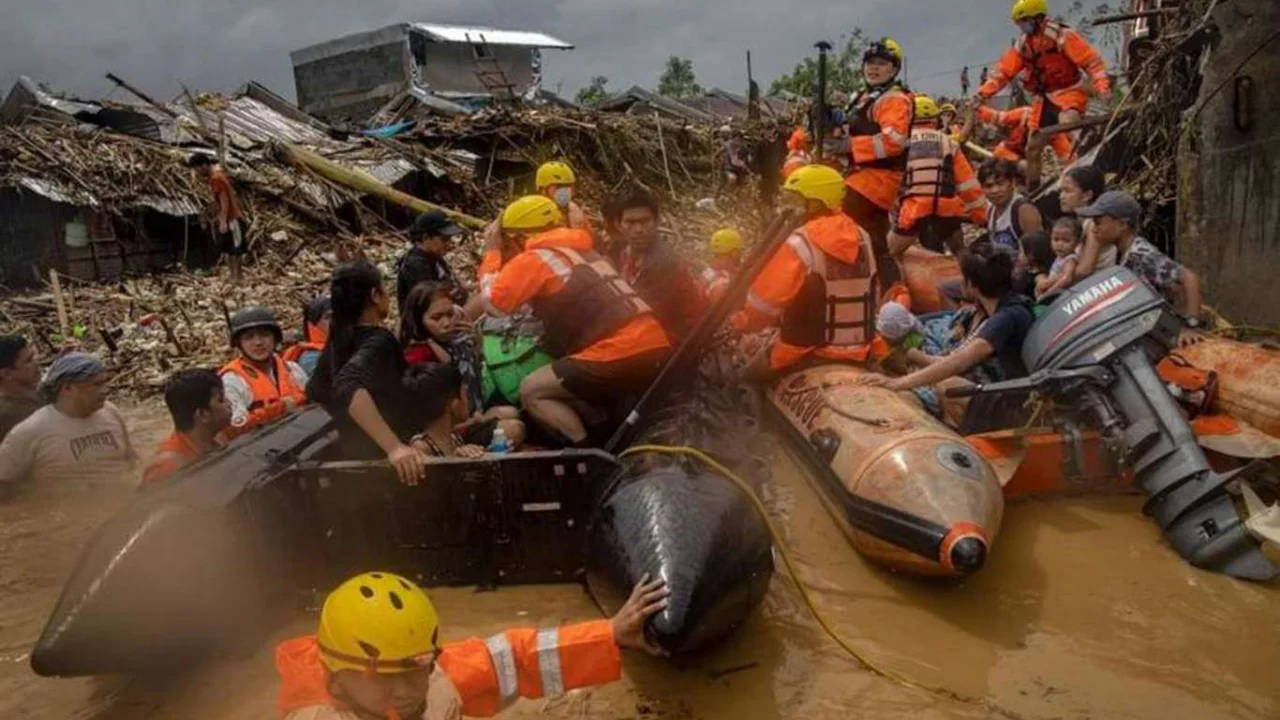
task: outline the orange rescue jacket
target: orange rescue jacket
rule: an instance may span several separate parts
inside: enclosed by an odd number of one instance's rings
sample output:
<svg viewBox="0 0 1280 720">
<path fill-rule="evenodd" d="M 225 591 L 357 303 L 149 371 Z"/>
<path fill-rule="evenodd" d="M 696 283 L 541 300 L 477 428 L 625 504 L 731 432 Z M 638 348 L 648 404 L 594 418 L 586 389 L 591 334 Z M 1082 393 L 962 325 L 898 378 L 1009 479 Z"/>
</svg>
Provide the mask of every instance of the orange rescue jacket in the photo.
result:
<svg viewBox="0 0 1280 720">
<path fill-rule="evenodd" d="M 648 307 L 606 261 L 592 250 L 593 240 L 588 232 L 566 228 L 558 228 L 529 238 L 523 251 L 504 265 L 485 292 L 486 309 L 495 315 L 508 315 L 528 302 L 545 327 L 543 344 L 551 354 L 591 362 L 609 362 L 631 357 L 643 352 L 671 347 L 667 336 Z"/>
<path fill-rule="evenodd" d="M 533 699 L 559 696 L 570 690 L 613 682 L 621 677 L 621 656 L 608 619 L 545 629 L 511 629 L 486 639 L 472 638 L 445 645 L 437 661 L 437 671 L 445 674 L 462 700 L 462 714 L 471 717 L 490 717 L 498 714 L 520 697 Z M 285 641 L 276 647 L 275 662 L 282 681 L 277 703 L 279 718 L 284 719 L 293 711 L 316 706 L 343 707 L 328 691 L 326 675 L 315 636 L 305 636 Z"/>
<path fill-rule="evenodd" d="M 912 129 L 907 154 L 907 165 L 900 194 L 905 198 L 921 198 L 932 201 L 929 215 L 946 218 L 968 217 L 974 224 L 985 221 L 985 200 L 979 183 L 972 167 L 958 145 L 943 131 L 935 127 L 920 125 Z"/>
<path fill-rule="evenodd" d="M 861 345 L 873 337 L 876 294 L 875 290 L 876 268 L 868 234 L 851 219 L 838 210 L 812 219 L 790 237 L 766 265 L 750 290 L 744 310 L 735 319 L 735 326 L 746 331 L 759 330 L 781 321 L 781 342 L 797 348 Z"/>
<path fill-rule="evenodd" d="M 980 97 L 989 100 L 1021 73 L 1028 92 L 1039 94 L 1050 94 L 1071 88 L 1080 84 L 1082 71 L 1087 74 L 1096 92 L 1101 94 L 1110 91 L 1110 81 L 1106 74 L 1106 65 L 1098 51 L 1075 30 L 1059 22 L 1046 20 L 1038 32 L 1030 36 L 1024 35 L 999 60 L 996 71 L 978 91 Z"/>
<path fill-rule="evenodd" d="M 203 454 L 185 434 L 176 430 L 160 444 L 156 456 L 143 472 L 141 482 L 143 486 L 154 484 L 170 476 L 182 468 L 200 458 Z"/>
<path fill-rule="evenodd" d="M 260 371 L 241 358 L 236 358 L 219 369 L 219 376 L 231 373 L 239 376 L 249 386 L 253 399 L 247 420 L 242 426 L 227 429 L 228 438 L 241 434 L 285 415 L 288 409 L 283 400 L 290 397 L 299 408 L 306 403 L 305 388 L 297 386 L 284 359 L 275 354 L 272 358 L 274 365 L 274 379 L 268 374 Z"/>
<path fill-rule="evenodd" d="M 914 113 L 913 97 L 896 85 L 882 91 L 863 92 L 854 100 L 852 121 L 850 125 L 850 152 L 853 166 L 846 180 L 847 187 L 888 212 L 898 195 L 902 171 L 905 167 L 905 152 Z"/>
</svg>

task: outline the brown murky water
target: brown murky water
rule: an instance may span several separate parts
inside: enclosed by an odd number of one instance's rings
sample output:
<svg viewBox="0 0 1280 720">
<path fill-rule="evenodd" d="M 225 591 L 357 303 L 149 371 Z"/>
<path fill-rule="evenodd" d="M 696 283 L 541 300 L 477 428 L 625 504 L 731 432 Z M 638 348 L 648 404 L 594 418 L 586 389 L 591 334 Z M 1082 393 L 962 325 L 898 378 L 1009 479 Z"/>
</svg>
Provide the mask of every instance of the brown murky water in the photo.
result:
<svg viewBox="0 0 1280 720">
<path fill-rule="evenodd" d="M 897 685 L 860 669 L 816 627 L 790 581 L 779 571 L 761 613 L 724 647 L 678 664 L 629 655 L 623 682 L 548 702 L 523 701 L 505 715 L 514 718 L 909 718 L 916 720 L 943 718 L 1272 718 L 1280 716 L 1278 587 L 1253 585 L 1193 570 L 1164 546 L 1154 526 L 1140 515 L 1140 497 L 1033 500 L 1010 506 L 987 569 L 964 585 L 921 583 L 876 570 L 855 555 L 788 452 L 777 446 L 774 483 L 768 499 L 816 602 L 835 627 L 876 662 L 919 682 L 987 701 L 985 708 Z M 40 495 L 0 509 L 0 716 L 7 718 L 274 718 L 274 677 L 269 643 L 252 657 L 227 659 L 182 677 L 42 679 L 30 673 L 27 654 L 89 533 L 131 496 L 132 488 L 117 486 L 60 497 Z M 512 625 L 539 625 L 595 616 L 594 607 L 579 587 L 521 587 L 479 594 L 463 589 L 433 590 L 448 636 L 484 635 Z M 128 412 L 139 447 L 151 448 L 165 430 L 163 412 L 154 404 Z M 302 617 L 278 636 L 307 632 L 315 619 Z"/>
</svg>

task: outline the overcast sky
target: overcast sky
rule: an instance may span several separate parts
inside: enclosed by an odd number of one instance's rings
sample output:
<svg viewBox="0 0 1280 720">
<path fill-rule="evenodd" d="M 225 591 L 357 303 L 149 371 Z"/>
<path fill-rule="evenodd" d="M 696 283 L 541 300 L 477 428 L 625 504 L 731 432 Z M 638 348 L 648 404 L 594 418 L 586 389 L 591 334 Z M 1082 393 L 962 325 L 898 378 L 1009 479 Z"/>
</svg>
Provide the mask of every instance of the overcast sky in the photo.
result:
<svg viewBox="0 0 1280 720">
<path fill-rule="evenodd" d="M 608 76 L 613 91 L 635 84 L 654 86 L 667 55 L 689 56 L 701 84 L 742 92 L 746 87 L 745 52 L 751 49 L 756 76 L 763 87 L 810 52 L 817 39 L 837 41 L 839 34 L 859 25 L 871 36 L 889 35 L 901 41 L 908 56 L 911 85 L 928 92 L 958 92 L 959 66 L 976 66 L 996 58 L 1015 32 L 1008 19 L 1009 0 L 680 0 L 175 0 L 9 0 L 0 20 L 0 93 L 5 93 L 20 73 L 76 94 L 98 98 L 112 91 L 102 74 L 111 71 L 165 100 L 178 94 L 180 81 L 193 89 L 228 91 L 253 78 L 289 97 L 294 97 L 290 50 L 353 32 L 405 21 L 428 21 L 547 31 L 577 46 L 572 52 L 546 51 L 547 86 L 569 96 L 596 75 Z"/>
</svg>

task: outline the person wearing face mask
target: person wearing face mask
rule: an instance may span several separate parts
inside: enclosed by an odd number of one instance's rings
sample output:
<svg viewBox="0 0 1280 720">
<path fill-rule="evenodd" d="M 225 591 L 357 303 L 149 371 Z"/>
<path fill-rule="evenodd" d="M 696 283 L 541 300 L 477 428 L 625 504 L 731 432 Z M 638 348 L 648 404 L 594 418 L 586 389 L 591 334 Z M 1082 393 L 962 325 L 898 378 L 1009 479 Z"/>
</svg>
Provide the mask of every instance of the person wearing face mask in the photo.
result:
<svg viewBox="0 0 1280 720">
<path fill-rule="evenodd" d="M 914 110 L 912 97 L 898 81 L 904 58 L 901 46 L 891 38 L 883 38 L 869 45 L 863 56 L 863 73 L 866 87 L 852 102 L 848 116 L 849 128 L 848 149 L 851 159 L 851 169 L 845 180 L 849 191 L 844 199 L 843 209 L 855 223 L 869 233 L 883 283 L 887 286 L 900 279 L 897 266 L 889 257 L 886 243 L 890 228 L 889 214 L 898 197 L 907 159 L 906 152 Z"/>
<path fill-rule="evenodd" d="M 1012 20 L 1022 34 L 1015 44 L 1000 59 L 995 73 L 978 90 L 978 99 L 983 102 L 988 101 L 1021 74 L 1025 89 L 1034 96 L 1028 129 L 1033 133 L 1045 127 L 1078 121 L 1086 110 L 1090 92 L 1082 76 L 1087 75 L 1093 94 L 1109 104 L 1111 91 L 1106 65 L 1098 51 L 1074 29 L 1049 18 L 1048 0 L 1016 0 L 1012 8 Z"/>
<path fill-rule="evenodd" d="M 828 360 L 862 362 L 868 358 L 874 333 L 877 259 L 871 251 L 868 233 L 840 210 L 847 190 L 839 172 L 823 165 L 811 165 L 791 173 L 783 186 L 782 205 L 803 213 L 805 221 L 774 254 L 753 283 L 742 310 L 734 318 L 734 327 L 748 333 L 779 325 L 779 338 L 754 358 L 743 372 L 746 380 L 766 381 L 811 356 Z"/>
<path fill-rule="evenodd" d="M 565 216 L 568 228 L 592 231 L 591 225 L 585 212 L 574 200 L 576 185 L 576 176 L 572 168 L 564 162 L 553 161 L 542 164 L 536 172 L 535 183 L 537 192 L 553 200 Z"/>
</svg>

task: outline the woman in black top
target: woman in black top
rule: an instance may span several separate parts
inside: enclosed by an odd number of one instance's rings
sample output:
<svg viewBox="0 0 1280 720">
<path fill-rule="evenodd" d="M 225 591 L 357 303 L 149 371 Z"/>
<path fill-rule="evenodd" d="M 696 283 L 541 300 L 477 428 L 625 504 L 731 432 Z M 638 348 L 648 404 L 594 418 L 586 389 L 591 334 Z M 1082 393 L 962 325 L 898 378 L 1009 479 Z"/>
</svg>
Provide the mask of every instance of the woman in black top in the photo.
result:
<svg viewBox="0 0 1280 720">
<path fill-rule="evenodd" d="M 410 409 L 405 407 L 402 377 L 405 366 L 402 351 L 394 335 L 382 326 L 390 311 L 390 299 L 383 286 L 383 278 L 375 267 L 364 261 L 341 266 L 335 271 L 331 283 L 332 317 L 329 340 L 307 387 L 308 400 L 325 405 L 337 424 L 345 454 L 353 458 L 375 458 L 385 453 L 403 484 L 415 485 L 425 477 L 426 456 L 404 442 L 415 430 Z"/>
</svg>

